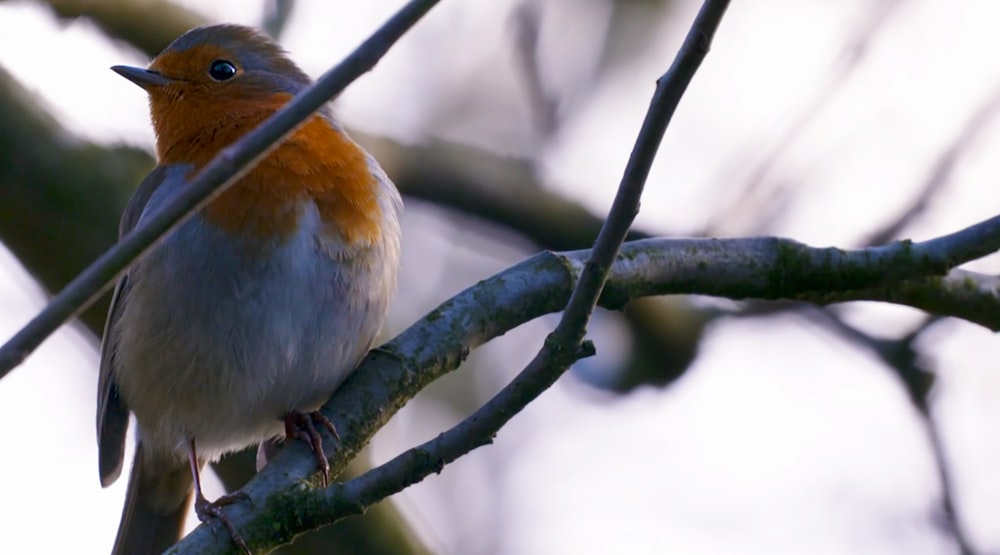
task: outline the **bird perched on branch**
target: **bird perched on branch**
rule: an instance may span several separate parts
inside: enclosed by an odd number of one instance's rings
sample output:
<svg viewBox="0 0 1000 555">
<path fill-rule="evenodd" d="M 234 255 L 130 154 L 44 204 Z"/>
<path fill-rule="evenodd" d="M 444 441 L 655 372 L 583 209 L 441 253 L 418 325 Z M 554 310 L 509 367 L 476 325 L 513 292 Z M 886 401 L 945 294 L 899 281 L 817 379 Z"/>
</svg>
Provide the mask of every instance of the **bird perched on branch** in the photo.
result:
<svg viewBox="0 0 1000 555">
<path fill-rule="evenodd" d="M 319 429 L 336 430 L 316 411 L 358 364 L 375 340 L 396 282 L 400 245 L 399 215 L 402 204 L 397 190 L 373 158 L 352 141 L 327 111 L 316 113 L 234 184 L 166 237 L 120 279 L 116 287 L 101 350 L 97 421 L 101 482 L 106 487 L 121 475 L 129 411 L 136 415 L 138 443 L 114 553 L 132 555 L 161 552 L 179 538 L 192 491 L 199 518 L 220 520 L 243 550 L 250 551 L 220 508 L 239 499 L 230 495 L 210 503 L 201 492 L 199 473 L 205 463 L 227 452 L 294 434 L 309 441 L 322 467 L 326 462 Z M 311 81 L 267 36 L 236 24 L 195 28 L 175 40 L 144 69 L 117 65 L 112 69 L 148 92 L 159 163 L 138 188 L 122 216 L 120 231 L 124 235 L 171 201 L 192 177 L 223 149 L 272 115 Z"/>
</svg>

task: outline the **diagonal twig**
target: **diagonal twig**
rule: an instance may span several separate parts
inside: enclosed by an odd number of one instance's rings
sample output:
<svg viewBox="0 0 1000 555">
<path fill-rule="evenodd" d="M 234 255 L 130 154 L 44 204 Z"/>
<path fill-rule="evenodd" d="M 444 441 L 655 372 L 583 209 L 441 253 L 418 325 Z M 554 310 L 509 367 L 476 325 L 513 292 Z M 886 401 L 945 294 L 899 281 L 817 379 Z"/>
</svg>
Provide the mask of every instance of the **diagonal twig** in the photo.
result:
<svg viewBox="0 0 1000 555">
<path fill-rule="evenodd" d="M 898 216 L 864 238 L 861 244 L 870 245 L 881 244 L 892 240 L 912 222 L 925 213 L 935 195 L 949 184 L 956 168 L 970 149 L 976 143 L 992 128 L 992 124 L 1000 111 L 1000 82 L 992 92 L 969 116 L 967 120 L 944 150 L 940 152 L 932 165 L 917 194 L 906 207 L 901 210 Z"/>
<path fill-rule="evenodd" d="M 305 499 L 281 501 L 281 510 L 289 525 L 277 533 L 273 525 L 266 527 L 267 537 L 245 537 L 251 544 L 265 540 L 268 545 L 289 540 L 296 533 L 363 511 L 365 507 L 418 481 L 476 447 L 489 443 L 502 426 L 548 388 L 576 361 L 594 353 L 593 345 L 584 340 L 587 326 L 626 234 L 636 214 L 646 179 L 664 133 L 683 94 L 709 49 L 712 38 L 728 5 L 728 0 L 706 0 L 694 22 L 670 69 L 660 78 L 610 211 L 565 307 L 562 318 L 535 357 L 519 375 L 499 393 L 465 420 L 428 443 L 407 451 L 385 464 L 345 484 L 319 490 L 298 492 Z M 168 553 L 214 552 L 229 545 L 224 533 L 205 536 L 209 529 L 203 526 Z M 274 507 L 272 500 L 254 504 Z M 250 526 L 251 534 L 261 526 Z"/>
<path fill-rule="evenodd" d="M 718 235 L 732 219 L 747 221 L 741 215 L 748 212 L 765 214 L 750 222 L 752 233 L 761 233 L 786 212 L 785 207 L 791 202 L 792 186 L 785 182 L 775 182 L 774 176 L 776 167 L 791 147 L 829 107 L 843 91 L 849 82 L 849 78 L 866 56 L 875 37 L 896 15 L 903 2 L 899 0 L 879 0 L 861 5 L 866 12 L 859 23 L 841 44 L 840 52 L 822 83 L 817 87 L 805 107 L 789 121 L 776 140 L 754 165 L 737 194 L 730 194 L 732 201 L 722 209 L 717 211 L 700 235 Z M 755 207 L 747 209 L 748 203 L 752 203 Z"/>
<path fill-rule="evenodd" d="M 41 312 L 0 348 L 0 379 L 18 365 L 57 328 L 89 306 L 112 281 L 160 238 L 238 179 L 243 172 L 247 171 L 276 144 L 331 98 L 375 65 L 394 43 L 440 0 L 411 0 L 347 57 L 263 123 L 232 145 L 224 149 L 191 180 L 169 204 L 127 235 L 69 283 Z"/>
<path fill-rule="evenodd" d="M 548 336 L 542 349 L 523 371 L 499 393 L 462 422 L 435 438 L 346 483 L 342 487 L 321 492 L 325 501 L 341 507 L 366 506 L 419 481 L 445 464 L 478 447 L 490 443 L 500 428 L 549 387 L 578 359 L 593 353 L 593 346 L 584 341 L 587 323 L 601 295 L 611 267 L 638 209 L 643 188 L 663 135 L 687 87 L 710 48 L 712 39 L 729 4 L 728 0 L 705 0 L 670 69 L 660 78 L 610 211 L 556 329 Z"/>
</svg>

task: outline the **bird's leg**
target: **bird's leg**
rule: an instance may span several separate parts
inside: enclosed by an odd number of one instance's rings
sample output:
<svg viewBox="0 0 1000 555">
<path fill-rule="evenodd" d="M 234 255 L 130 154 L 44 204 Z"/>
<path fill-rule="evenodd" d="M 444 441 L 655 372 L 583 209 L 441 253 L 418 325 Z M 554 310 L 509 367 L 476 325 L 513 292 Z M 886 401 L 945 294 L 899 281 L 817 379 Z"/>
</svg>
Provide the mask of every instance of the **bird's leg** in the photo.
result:
<svg viewBox="0 0 1000 555">
<path fill-rule="evenodd" d="M 317 423 L 322 426 L 334 436 L 339 443 L 340 437 L 333 423 L 318 411 L 306 413 L 298 411 L 292 411 L 286 415 L 284 420 L 287 439 L 296 437 L 307 442 L 313 452 L 318 465 L 323 475 L 323 487 L 329 486 L 329 463 L 322 444 L 322 437 L 317 428 Z"/>
<path fill-rule="evenodd" d="M 234 543 L 247 555 L 252 555 L 245 541 L 230 520 L 222 511 L 222 507 L 241 501 L 249 500 L 248 495 L 240 491 L 219 497 L 215 502 L 208 501 L 203 494 L 200 477 L 200 467 L 194 439 L 190 439 L 189 460 L 196 494 L 194 508 L 197 516 L 203 523 L 212 518 L 219 520 L 227 529 Z"/>
</svg>

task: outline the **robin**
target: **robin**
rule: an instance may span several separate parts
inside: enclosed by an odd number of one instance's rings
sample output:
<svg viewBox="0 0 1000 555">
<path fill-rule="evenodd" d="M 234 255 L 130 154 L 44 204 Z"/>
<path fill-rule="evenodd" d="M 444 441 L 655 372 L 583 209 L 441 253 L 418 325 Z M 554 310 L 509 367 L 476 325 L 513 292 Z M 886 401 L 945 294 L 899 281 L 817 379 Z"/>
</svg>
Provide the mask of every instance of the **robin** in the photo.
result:
<svg viewBox="0 0 1000 555">
<path fill-rule="evenodd" d="M 238 181 L 164 239 L 121 278 L 116 287 L 102 343 L 97 418 L 101 482 L 106 487 L 121 475 L 129 411 L 136 415 L 138 442 L 114 553 L 132 555 L 161 552 L 179 539 L 192 491 L 199 519 L 220 519 L 242 550 L 250 551 L 220 508 L 236 499 L 229 495 L 210 503 L 202 494 L 199 471 L 207 461 L 254 444 L 270 445 L 284 436 L 296 435 L 309 441 L 322 467 L 326 462 L 317 425 L 333 428 L 316 411 L 355 368 L 374 342 L 396 284 L 399 259 L 401 197 L 374 159 L 349 138 L 327 110 L 315 114 Z M 119 229 L 123 235 L 168 203 L 217 153 L 273 114 L 311 81 L 272 40 L 252 29 L 233 24 L 195 28 L 176 39 L 146 69 L 122 66 L 111 68 L 148 92 L 159 164 L 141 183 L 125 209 Z"/>
</svg>

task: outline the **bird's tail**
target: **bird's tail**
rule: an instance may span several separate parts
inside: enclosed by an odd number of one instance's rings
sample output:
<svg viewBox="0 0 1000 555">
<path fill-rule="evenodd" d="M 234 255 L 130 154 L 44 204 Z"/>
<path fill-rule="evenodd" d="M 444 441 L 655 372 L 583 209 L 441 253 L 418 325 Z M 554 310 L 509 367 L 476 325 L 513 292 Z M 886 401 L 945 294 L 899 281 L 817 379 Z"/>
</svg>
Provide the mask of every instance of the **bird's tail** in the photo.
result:
<svg viewBox="0 0 1000 555">
<path fill-rule="evenodd" d="M 159 555 L 181 538 L 193 488 L 190 470 L 180 461 L 172 460 L 167 464 L 160 460 L 150 460 L 141 443 L 137 447 L 127 489 L 126 499 L 112 555 Z"/>
</svg>

